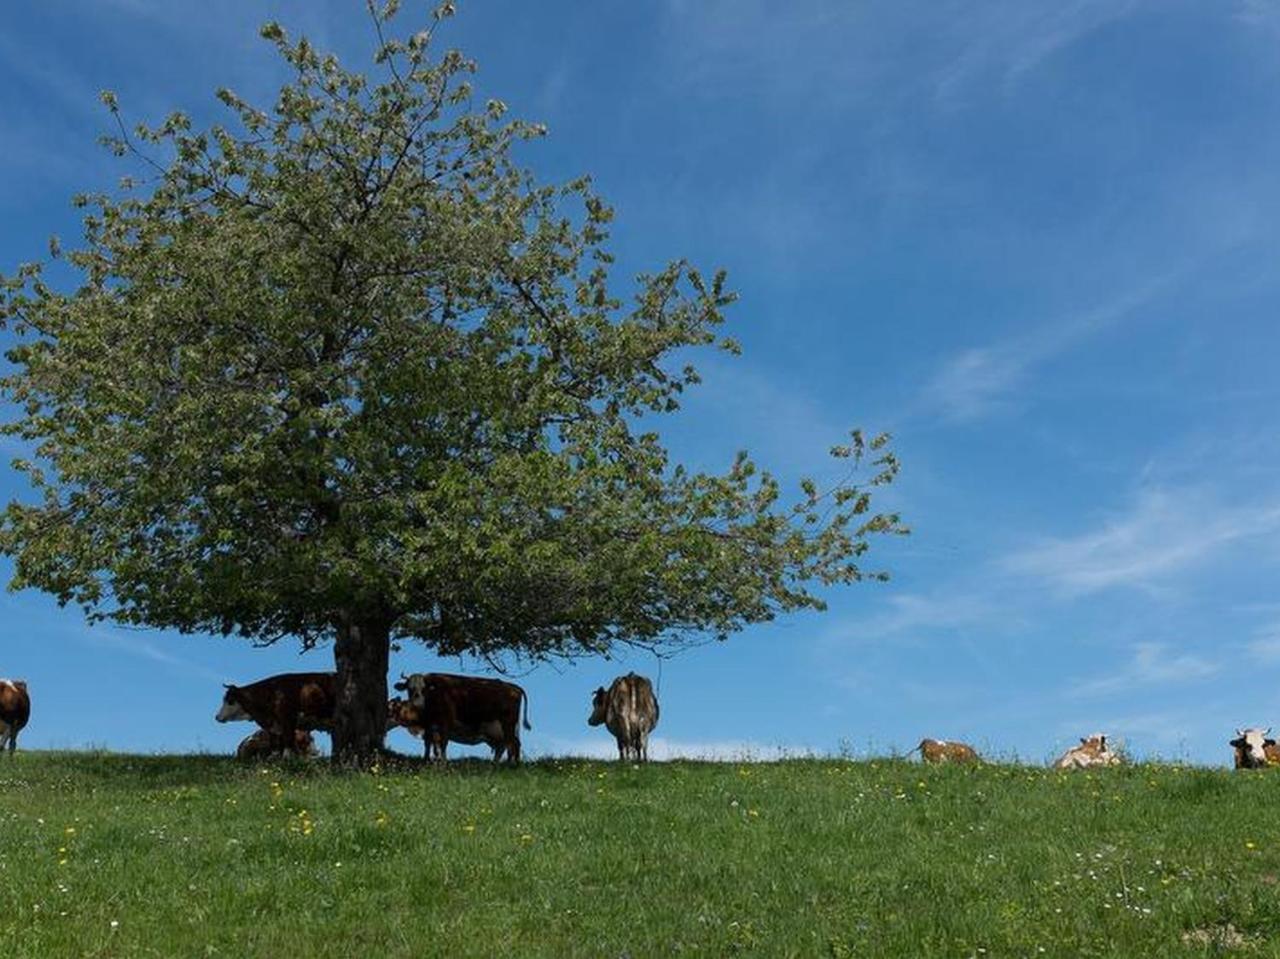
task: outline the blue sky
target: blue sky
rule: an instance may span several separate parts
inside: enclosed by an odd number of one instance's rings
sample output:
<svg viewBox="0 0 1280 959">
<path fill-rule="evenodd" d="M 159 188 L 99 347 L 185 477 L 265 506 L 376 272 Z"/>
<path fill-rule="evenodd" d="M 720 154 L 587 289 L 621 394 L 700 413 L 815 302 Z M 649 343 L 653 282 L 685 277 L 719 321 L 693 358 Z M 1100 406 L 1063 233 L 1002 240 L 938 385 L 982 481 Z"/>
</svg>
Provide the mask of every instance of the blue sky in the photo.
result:
<svg viewBox="0 0 1280 959">
<path fill-rule="evenodd" d="M 741 298 L 729 320 L 745 356 L 705 358 L 705 384 L 664 428 L 673 452 L 690 464 L 721 470 L 743 446 L 788 481 L 827 470 L 824 451 L 852 426 L 892 430 L 905 470 L 885 502 L 902 511 L 915 534 L 872 555 L 895 578 L 830 594 L 830 610 L 764 625 L 662 664 L 660 753 L 910 748 L 924 735 L 967 739 L 986 751 L 1038 761 L 1097 728 L 1124 739 L 1135 753 L 1223 763 L 1234 726 L 1280 724 L 1280 322 L 1280 274 L 1274 267 L 1280 209 L 1280 7 L 1274 0 L 1026 0 L 959 4 L 946 0 L 768 3 L 751 0 L 667 0 L 650 4 L 465 1 L 441 36 L 480 61 L 479 88 L 551 129 L 522 159 L 547 180 L 589 172 L 618 211 L 613 246 L 626 273 L 652 268 L 675 256 L 726 269 Z M 71 193 L 110 186 L 123 171 L 94 141 L 109 128 L 96 92 L 114 88 L 129 117 L 152 120 L 177 107 L 212 121 L 216 85 L 268 102 L 282 74 L 255 26 L 271 15 L 354 63 L 365 59 L 371 33 L 357 0 L 198 3 L 185 0 L 63 0 L 8 9 L 0 43 L 0 272 L 43 253 L 49 233 L 77 236 Z M 36 707 L 23 744 L 35 748 L 96 744 L 119 750 L 228 749 L 249 729 L 213 724 L 220 684 L 289 669 L 328 668 L 328 650 L 257 649 L 233 640 L 89 626 L 37 593 L 4 595 L 0 674 L 28 678 Z M 658 677 L 651 657 L 539 667 L 518 680 L 531 692 L 530 752 L 613 751 L 607 735 L 585 727 L 590 689 L 629 667 Z M 395 656 L 395 669 L 460 668 L 409 647 Z M 407 2 L 406 25 L 427 4 Z M 22 491 L 5 473 L 0 494 Z"/>
</svg>

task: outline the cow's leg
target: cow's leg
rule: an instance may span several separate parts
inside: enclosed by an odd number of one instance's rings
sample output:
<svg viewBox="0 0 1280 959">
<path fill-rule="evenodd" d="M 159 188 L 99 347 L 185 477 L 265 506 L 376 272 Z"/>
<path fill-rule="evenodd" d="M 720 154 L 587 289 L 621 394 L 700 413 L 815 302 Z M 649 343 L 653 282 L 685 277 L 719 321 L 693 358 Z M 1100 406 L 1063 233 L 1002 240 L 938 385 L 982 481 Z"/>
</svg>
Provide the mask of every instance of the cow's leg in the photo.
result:
<svg viewBox="0 0 1280 959">
<path fill-rule="evenodd" d="M 519 764 L 521 752 L 521 744 L 517 733 L 513 729 L 506 741 L 506 751 L 508 760 L 513 766 Z"/>
<path fill-rule="evenodd" d="M 648 731 L 641 730 L 638 736 L 638 758 L 640 762 L 648 762 L 647 748 Z"/>
</svg>

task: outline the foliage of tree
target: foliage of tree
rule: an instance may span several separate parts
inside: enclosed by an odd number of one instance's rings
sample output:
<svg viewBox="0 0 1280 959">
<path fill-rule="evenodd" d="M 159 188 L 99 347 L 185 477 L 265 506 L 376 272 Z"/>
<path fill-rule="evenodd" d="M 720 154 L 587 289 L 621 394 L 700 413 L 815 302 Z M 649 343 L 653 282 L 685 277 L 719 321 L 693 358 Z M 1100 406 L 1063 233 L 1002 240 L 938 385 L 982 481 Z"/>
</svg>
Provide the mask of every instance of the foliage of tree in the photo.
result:
<svg viewBox="0 0 1280 959">
<path fill-rule="evenodd" d="M 74 290 L 53 285 L 37 263 L 0 278 L 0 317 L 18 336 L 0 387 L 17 411 L 4 430 L 33 444 L 34 455 L 18 463 L 37 495 L 4 512 L 0 548 L 16 560 L 13 588 L 37 587 L 101 620 L 243 636 L 264 644 L 291 636 L 308 645 L 333 640 L 341 688 L 334 754 L 355 761 L 381 746 L 389 643 L 412 637 L 443 653 L 548 657 L 606 653 L 620 642 L 663 649 L 823 603 L 811 585 L 849 583 L 870 575 L 859 565 L 873 535 L 903 532 L 897 515 L 872 512 L 870 488 L 892 481 L 899 467 L 883 436 L 853 439 L 831 453 L 865 467 L 829 490 L 806 481 L 792 503 L 744 453 L 720 476 L 673 465 L 652 426 L 699 377 L 684 361 L 691 347 L 737 348 L 719 332 L 731 295 L 722 272 L 707 276 L 681 260 L 638 278 L 626 303 L 612 289 L 607 233 L 613 212 L 585 180 L 545 186 L 514 161 L 513 148 L 544 130 L 508 117 L 501 101 L 477 104 L 469 83 L 474 64 L 453 49 L 435 54 L 435 25 L 406 39 L 386 38 L 395 4 L 371 10 L 378 40 L 372 80 L 272 23 L 262 29 L 291 71 L 270 109 L 219 89 L 230 122 L 198 130 L 184 113 L 128 131 L 113 94 L 102 95 L 120 130 L 107 143 L 139 175 L 117 191 L 83 195 L 83 242 L 72 250 L 50 249 L 81 277 Z"/>
</svg>

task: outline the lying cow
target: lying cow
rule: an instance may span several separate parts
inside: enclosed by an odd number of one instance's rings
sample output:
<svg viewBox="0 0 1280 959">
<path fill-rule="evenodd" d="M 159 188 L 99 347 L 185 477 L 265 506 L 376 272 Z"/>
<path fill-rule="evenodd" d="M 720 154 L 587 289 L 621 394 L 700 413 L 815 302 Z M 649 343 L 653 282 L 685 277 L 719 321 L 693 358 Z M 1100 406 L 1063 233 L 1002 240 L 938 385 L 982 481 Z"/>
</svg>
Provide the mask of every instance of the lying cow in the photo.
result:
<svg viewBox="0 0 1280 959">
<path fill-rule="evenodd" d="M 236 759 L 241 760 L 265 760 L 284 754 L 281 750 L 274 748 L 273 735 L 265 729 L 260 729 L 241 741 L 236 750 Z M 304 729 L 295 729 L 293 747 L 288 751 L 298 756 L 311 757 L 318 755 L 312 734 Z"/>
<path fill-rule="evenodd" d="M 298 730 L 332 730 L 336 699 L 336 678 L 334 673 L 281 673 L 245 686 L 227 685 L 221 708 L 215 717 L 218 722 L 241 721 L 255 721 L 269 736 L 269 752 L 298 751 Z"/>
<path fill-rule="evenodd" d="M 1064 769 L 1085 768 L 1096 766 L 1111 766 L 1121 764 L 1122 759 L 1120 755 L 1110 750 L 1107 744 L 1107 735 L 1100 733 L 1096 733 L 1088 737 L 1082 737 L 1078 746 L 1072 747 L 1054 762 L 1054 768 Z"/>
<path fill-rule="evenodd" d="M 519 736 L 520 710 L 524 705 L 524 729 L 531 729 L 527 716 L 527 695 L 518 685 L 499 680 L 440 673 L 419 673 L 401 676 L 394 689 L 408 693 L 409 701 L 418 716 L 416 724 L 422 728 L 427 758 L 445 762 L 448 742 L 455 742 L 472 745 L 484 742 L 492 748 L 495 764 L 505 756 L 512 764 L 519 763 L 521 747 Z"/>
<path fill-rule="evenodd" d="M 1270 728 L 1262 729 L 1254 726 L 1243 730 L 1237 729 L 1237 738 L 1228 743 L 1234 748 L 1234 764 L 1236 769 L 1247 769 L 1264 768 L 1271 765 L 1280 764 L 1280 750 L 1275 739 L 1269 738 Z"/>
<path fill-rule="evenodd" d="M 18 680 L 0 679 L 0 752 L 7 746 L 9 753 L 15 752 L 18 734 L 27 724 L 30 714 L 30 699 L 26 683 Z"/>
<path fill-rule="evenodd" d="M 964 763 L 979 762 L 980 758 L 973 746 L 960 742 L 924 738 L 917 748 L 923 761 L 929 763 L 948 763 L 953 762 Z"/>
<path fill-rule="evenodd" d="M 659 721 L 659 707 L 650 680 L 633 672 L 615 679 L 607 691 L 602 686 L 594 692 L 588 725 L 597 726 L 603 723 L 616 739 L 620 760 L 647 761 L 647 744 L 649 735 Z"/>
</svg>

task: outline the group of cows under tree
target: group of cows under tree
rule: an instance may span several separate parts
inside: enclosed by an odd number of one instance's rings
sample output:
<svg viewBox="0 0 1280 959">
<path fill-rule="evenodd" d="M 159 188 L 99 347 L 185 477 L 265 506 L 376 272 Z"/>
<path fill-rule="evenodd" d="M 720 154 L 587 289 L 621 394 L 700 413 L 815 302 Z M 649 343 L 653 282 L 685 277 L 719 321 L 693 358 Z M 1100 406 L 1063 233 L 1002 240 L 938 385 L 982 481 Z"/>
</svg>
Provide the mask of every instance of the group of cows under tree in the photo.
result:
<svg viewBox="0 0 1280 959">
<path fill-rule="evenodd" d="M 519 685 L 501 680 L 441 673 L 402 674 L 394 689 L 407 695 L 388 700 L 387 730 L 400 727 L 423 740 L 426 759 L 444 762 L 448 743 L 487 744 L 493 751 L 493 759 L 519 763 L 521 708 L 524 728 L 529 730 L 527 694 Z M 238 745 L 236 756 L 243 759 L 258 759 L 287 754 L 308 756 L 316 754 L 312 730 L 331 731 L 336 703 L 336 674 L 316 672 L 280 674 L 245 686 L 226 685 L 222 705 L 215 717 L 219 722 L 252 721 L 260 727 Z M 647 761 L 648 738 L 659 719 L 659 705 L 649 679 L 631 672 L 594 691 L 588 725 L 604 725 L 616 740 L 621 761 Z M 29 722 L 32 705 L 26 682 L 0 678 L 0 752 L 15 752 L 18 734 Z M 1240 728 L 1231 742 L 1236 769 L 1257 769 L 1280 764 L 1280 749 L 1267 728 Z M 1064 769 L 1120 765 L 1123 757 L 1109 747 L 1106 734 L 1098 733 L 1083 738 L 1052 764 Z M 980 755 L 967 743 L 926 738 L 914 749 L 926 763 L 980 763 Z"/>
<path fill-rule="evenodd" d="M 393 688 L 407 695 L 387 701 L 387 730 L 400 727 L 423 740 L 426 759 L 444 762 L 449 742 L 473 745 L 485 742 L 493 751 L 494 761 L 520 762 L 521 748 L 519 733 L 523 706 L 523 727 L 529 730 L 527 693 L 518 685 L 501 680 L 442 673 L 416 673 L 402 676 Z M 227 685 L 216 721 L 253 721 L 260 729 L 240 743 L 236 756 L 247 759 L 286 753 L 309 755 L 315 751 L 311 731 L 332 729 L 336 700 L 336 676 L 332 673 L 293 673 L 274 676 L 246 686 Z M 658 723 L 659 706 L 649 679 L 632 673 L 616 678 L 607 690 L 599 687 L 593 695 L 589 725 L 604 724 L 616 739 L 621 760 L 647 761 L 648 736 Z"/>
</svg>

